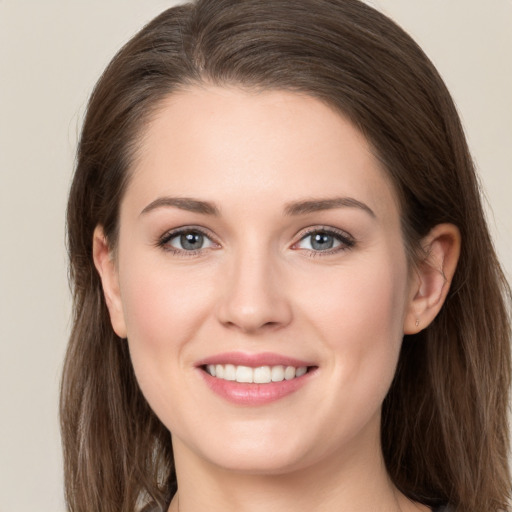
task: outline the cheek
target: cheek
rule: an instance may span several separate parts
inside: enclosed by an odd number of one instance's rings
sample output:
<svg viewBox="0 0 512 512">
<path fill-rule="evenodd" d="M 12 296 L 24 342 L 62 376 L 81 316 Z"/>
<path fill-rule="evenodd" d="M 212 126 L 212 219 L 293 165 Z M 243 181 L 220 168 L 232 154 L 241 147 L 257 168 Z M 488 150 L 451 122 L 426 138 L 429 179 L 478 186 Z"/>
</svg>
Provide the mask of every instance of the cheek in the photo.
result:
<svg viewBox="0 0 512 512">
<path fill-rule="evenodd" d="M 398 270 L 392 265 L 379 264 L 363 264 L 336 272 L 327 273 L 323 279 L 305 287 L 311 291 L 305 299 L 303 305 L 310 304 L 309 308 L 315 316 L 323 317 L 322 324 L 334 335 L 338 329 L 340 333 L 354 330 L 353 334 L 363 334 L 369 329 L 374 329 L 382 330 L 383 335 L 387 332 L 401 333 L 406 302 L 406 268 Z"/>
<path fill-rule="evenodd" d="M 207 292 L 212 287 L 202 286 L 202 279 L 195 275 L 192 280 L 188 271 L 168 268 L 162 263 L 132 253 L 131 257 L 125 259 L 124 268 L 120 266 L 120 281 L 123 306 L 126 321 L 128 342 L 131 360 L 140 389 L 154 412 L 169 429 L 176 424 L 173 411 L 178 410 L 183 414 L 190 406 L 184 398 L 191 395 L 187 388 L 188 384 L 183 371 L 191 371 L 187 366 L 187 356 L 208 311 L 211 300 Z M 180 389 L 179 393 L 171 392 Z"/>
<path fill-rule="evenodd" d="M 168 348 L 170 343 L 177 346 L 193 336 L 209 300 L 207 292 L 208 288 L 204 286 L 204 279 L 199 275 L 190 276 L 186 269 L 167 268 L 161 261 L 157 263 L 151 258 L 139 258 L 135 256 L 125 262 L 126 273 L 121 274 L 121 292 L 129 339 L 156 351 Z"/>
<path fill-rule="evenodd" d="M 178 374 L 177 370 L 182 368 L 186 359 L 187 348 L 203 324 L 212 301 L 209 295 L 211 287 L 204 286 L 204 279 L 198 275 L 191 276 L 185 269 L 177 269 L 166 266 L 164 261 L 155 262 L 154 258 L 148 258 L 132 252 L 130 257 L 126 257 L 120 266 L 120 283 L 124 314 L 126 321 L 128 342 L 132 361 L 137 379 L 144 394 L 154 409 L 158 411 L 158 406 L 152 402 L 173 382 L 173 376 Z"/>
<path fill-rule="evenodd" d="M 331 378 L 331 387 L 339 391 L 335 393 L 326 393 L 322 399 L 322 405 L 314 405 L 318 410 L 321 406 L 331 420 L 320 427 L 326 436 L 332 436 L 335 431 L 345 439 L 353 439 L 369 425 L 378 425 L 382 403 L 389 389 L 395 373 L 403 335 L 403 312 L 406 305 L 406 265 L 388 265 L 384 261 L 350 268 L 350 271 L 332 274 L 323 287 L 316 287 L 316 293 L 311 298 L 309 323 L 317 328 L 315 333 L 322 342 L 326 355 L 326 369 Z"/>
<path fill-rule="evenodd" d="M 404 258 L 377 258 L 370 262 L 361 261 L 355 266 L 332 273 L 323 280 L 325 286 L 309 286 L 315 291 L 307 303 L 303 301 L 303 309 L 309 311 L 310 321 L 316 328 L 319 336 L 332 356 L 333 369 L 346 386 L 353 386 L 354 393 L 361 392 L 373 388 L 377 395 L 385 395 L 394 375 L 403 336 L 403 323 L 407 300 L 407 266 Z"/>
</svg>

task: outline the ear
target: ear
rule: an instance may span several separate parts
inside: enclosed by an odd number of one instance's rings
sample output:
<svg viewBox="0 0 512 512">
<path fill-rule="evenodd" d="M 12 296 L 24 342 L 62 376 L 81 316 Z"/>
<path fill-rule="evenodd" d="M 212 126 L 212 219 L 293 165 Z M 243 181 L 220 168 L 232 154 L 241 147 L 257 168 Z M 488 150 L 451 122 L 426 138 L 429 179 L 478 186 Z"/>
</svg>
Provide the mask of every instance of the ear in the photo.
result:
<svg viewBox="0 0 512 512">
<path fill-rule="evenodd" d="M 411 291 L 409 305 L 404 322 L 404 334 L 415 334 L 428 326 L 434 319 L 440 310 L 447 296 L 456 268 L 460 252 L 461 241 L 459 229 L 454 224 L 439 224 L 433 228 L 427 236 L 423 239 L 421 243 L 425 257 L 417 264 L 411 279 Z"/>
<path fill-rule="evenodd" d="M 95 266 L 101 278 L 106 304 L 108 308 L 113 329 L 118 336 L 122 338 L 127 338 L 127 333 L 121 299 L 118 274 L 113 253 L 110 248 L 101 226 L 96 226 L 93 236 L 93 257 Z"/>
</svg>

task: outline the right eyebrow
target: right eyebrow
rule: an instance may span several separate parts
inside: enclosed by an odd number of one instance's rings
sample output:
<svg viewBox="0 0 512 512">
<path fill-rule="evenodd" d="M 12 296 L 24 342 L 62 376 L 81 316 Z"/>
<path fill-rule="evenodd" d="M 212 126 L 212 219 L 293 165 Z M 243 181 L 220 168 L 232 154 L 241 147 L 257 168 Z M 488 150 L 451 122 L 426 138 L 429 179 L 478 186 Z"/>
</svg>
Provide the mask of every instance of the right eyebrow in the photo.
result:
<svg viewBox="0 0 512 512">
<path fill-rule="evenodd" d="M 140 215 L 142 215 L 159 208 L 168 207 L 173 207 L 192 212 L 201 214 L 219 216 L 220 214 L 219 208 L 213 203 L 192 198 L 184 197 L 177 197 L 163 196 L 165 197 L 160 197 L 150 203 L 141 211 Z"/>
</svg>

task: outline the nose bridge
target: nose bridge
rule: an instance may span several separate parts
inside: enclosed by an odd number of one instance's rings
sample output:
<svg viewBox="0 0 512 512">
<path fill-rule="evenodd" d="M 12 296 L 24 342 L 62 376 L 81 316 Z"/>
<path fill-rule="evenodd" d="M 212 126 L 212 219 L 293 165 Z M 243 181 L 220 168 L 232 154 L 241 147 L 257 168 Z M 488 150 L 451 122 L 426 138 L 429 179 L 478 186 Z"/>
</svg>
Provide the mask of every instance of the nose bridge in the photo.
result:
<svg viewBox="0 0 512 512">
<path fill-rule="evenodd" d="M 253 241 L 233 252 L 224 280 L 222 299 L 219 308 L 219 321 L 228 326 L 236 327 L 245 332 L 253 332 L 263 328 L 277 328 L 286 325 L 291 319 L 291 308 L 284 284 L 284 277 L 278 255 L 273 252 L 271 248 Z"/>
</svg>

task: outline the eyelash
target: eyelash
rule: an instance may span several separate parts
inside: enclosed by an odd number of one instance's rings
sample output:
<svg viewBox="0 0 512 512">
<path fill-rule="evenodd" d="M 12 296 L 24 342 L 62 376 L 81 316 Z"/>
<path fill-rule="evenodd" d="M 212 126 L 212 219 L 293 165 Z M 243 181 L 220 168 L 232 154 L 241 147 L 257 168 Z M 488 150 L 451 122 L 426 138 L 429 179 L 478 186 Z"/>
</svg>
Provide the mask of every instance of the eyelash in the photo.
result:
<svg viewBox="0 0 512 512">
<path fill-rule="evenodd" d="M 356 242 L 354 238 L 346 232 L 329 227 L 315 226 L 314 228 L 310 228 L 300 234 L 300 238 L 298 242 L 294 243 L 292 247 L 296 246 L 301 242 L 309 237 L 316 234 L 320 234 L 330 236 L 339 242 L 339 246 L 324 250 L 315 250 L 305 249 L 307 252 L 309 257 L 318 257 L 336 254 L 340 252 L 346 251 L 351 249 L 355 246 Z"/>
<path fill-rule="evenodd" d="M 213 237 L 207 232 L 200 228 L 192 226 L 188 226 L 186 227 L 180 228 L 165 233 L 158 241 L 156 245 L 166 251 L 177 256 L 190 257 L 199 255 L 204 248 L 192 250 L 185 250 L 172 247 L 169 243 L 172 240 L 183 235 L 191 234 L 195 234 L 203 236 L 206 239 L 210 240 L 213 245 L 219 246 L 219 244 L 213 240 Z"/>
<path fill-rule="evenodd" d="M 292 245 L 292 249 L 299 250 L 296 246 L 309 237 L 316 234 L 326 235 L 332 237 L 339 242 L 339 246 L 324 250 L 320 250 L 302 249 L 311 257 L 316 257 L 334 254 L 351 249 L 355 246 L 356 242 L 352 236 L 343 231 L 325 227 L 320 226 L 311 228 L 300 234 L 300 239 Z M 169 243 L 174 239 L 183 235 L 190 234 L 200 235 L 209 240 L 215 246 L 220 246 L 209 233 L 200 228 L 192 226 L 188 226 L 167 232 L 158 240 L 156 245 L 166 251 L 174 255 L 184 257 L 192 257 L 198 255 L 207 248 L 191 250 L 180 249 L 172 247 Z"/>
</svg>

